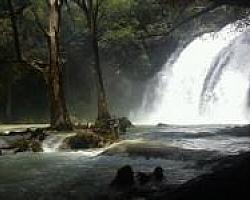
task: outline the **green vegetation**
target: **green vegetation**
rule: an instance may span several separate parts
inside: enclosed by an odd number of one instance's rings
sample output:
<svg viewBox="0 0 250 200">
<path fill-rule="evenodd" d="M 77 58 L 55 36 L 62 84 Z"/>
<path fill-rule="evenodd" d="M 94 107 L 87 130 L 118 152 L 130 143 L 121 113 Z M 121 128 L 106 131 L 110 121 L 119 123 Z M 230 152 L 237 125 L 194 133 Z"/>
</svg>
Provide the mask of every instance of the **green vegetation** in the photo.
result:
<svg viewBox="0 0 250 200">
<path fill-rule="evenodd" d="M 30 121 L 50 121 L 52 127 L 58 130 L 72 129 L 70 115 L 76 121 L 84 119 L 101 121 L 128 115 L 130 110 L 140 105 L 146 82 L 157 73 L 177 47 L 182 48 L 195 37 L 203 33 L 218 30 L 226 24 L 236 20 L 246 18 L 249 14 L 249 1 L 219 0 L 122 0 L 58 0 L 54 1 L 32 0 L 2 0 L 0 6 L 0 121 L 7 122 L 20 121 L 26 119 Z"/>
</svg>

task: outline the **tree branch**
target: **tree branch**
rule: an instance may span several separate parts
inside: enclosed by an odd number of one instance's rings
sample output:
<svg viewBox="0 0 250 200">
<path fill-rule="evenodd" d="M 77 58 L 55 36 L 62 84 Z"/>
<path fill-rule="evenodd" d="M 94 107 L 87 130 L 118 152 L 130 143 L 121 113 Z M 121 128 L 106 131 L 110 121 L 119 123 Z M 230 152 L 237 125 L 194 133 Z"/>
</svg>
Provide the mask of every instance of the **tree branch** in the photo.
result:
<svg viewBox="0 0 250 200">
<path fill-rule="evenodd" d="M 36 13 L 34 9 L 32 9 L 32 12 L 34 16 L 36 24 L 38 28 L 43 34 L 47 39 L 49 36 L 49 34 L 48 33 L 39 19 L 39 17 L 37 13 Z"/>
<path fill-rule="evenodd" d="M 11 17 L 9 16 L 17 15 L 21 14 L 24 10 L 30 6 L 30 4 L 26 4 L 28 5 L 24 5 L 18 8 L 17 8 L 10 12 L 11 11 L 5 11 L 0 13 L 0 18 L 2 19 L 7 18 Z"/>
<path fill-rule="evenodd" d="M 5 64 L 14 64 L 18 65 L 27 66 L 30 68 L 28 69 L 34 69 L 44 74 L 45 72 L 46 74 L 49 67 L 49 64 L 45 63 L 42 62 L 42 61 L 35 59 L 31 60 L 30 58 L 30 60 L 26 58 L 22 58 L 22 60 L 13 60 L 9 59 L 11 60 L 6 59 L 2 60 L 0 58 L 0 63 Z"/>
<path fill-rule="evenodd" d="M 26 58 L 23 58 L 21 62 L 21 64 L 24 64 L 35 69 L 44 74 L 45 73 L 46 73 L 49 67 L 49 64 L 45 63 L 40 60 L 34 59 L 30 60 Z"/>
</svg>

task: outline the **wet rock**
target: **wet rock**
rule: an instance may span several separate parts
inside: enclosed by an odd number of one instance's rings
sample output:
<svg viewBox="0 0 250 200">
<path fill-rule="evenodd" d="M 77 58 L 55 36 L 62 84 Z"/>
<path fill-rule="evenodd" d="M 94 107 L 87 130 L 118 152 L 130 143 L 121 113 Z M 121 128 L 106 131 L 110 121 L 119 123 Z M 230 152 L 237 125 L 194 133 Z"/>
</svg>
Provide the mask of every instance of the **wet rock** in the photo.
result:
<svg viewBox="0 0 250 200">
<path fill-rule="evenodd" d="M 163 173 L 163 169 L 161 167 L 157 167 L 151 172 L 137 172 L 135 178 L 134 177 L 134 173 L 132 168 L 128 165 L 126 165 L 118 170 L 117 174 L 114 180 L 112 181 L 111 186 L 116 189 L 111 191 L 113 192 L 108 192 L 107 195 L 111 199 L 147 199 L 156 199 L 153 197 L 155 197 L 162 193 L 167 191 L 170 192 L 175 190 L 178 186 L 176 185 L 170 185 L 163 181 L 164 177 Z"/>
<path fill-rule="evenodd" d="M 62 144 L 61 149 L 73 149 L 75 150 L 80 149 L 95 148 L 99 148 L 104 146 L 103 138 L 98 136 L 98 135 L 90 133 L 79 133 L 74 136 L 73 136 L 66 138 L 63 142 L 63 146 Z"/>
<path fill-rule="evenodd" d="M 29 151 L 29 141 L 22 139 L 17 141 L 16 141 L 11 145 L 13 149 L 17 149 L 13 152 L 16 153 Z"/>
<path fill-rule="evenodd" d="M 123 167 L 119 169 L 118 169 L 115 179 L 112 181 L 111 186 L 114 187 L 121 188 L 125 188 L 133 186 L 135 182 L 134 179 L 134 173 L 132 167 L 128 165 L 127 165 Z"/>
<path fill-rule="evenodd" d="M 25 139 L 22 139 L 18 140 L 11 144 L 12 145 L 8 148 L 11 149 L 9 150 L 14 149 L 14 153 L 26 152 L 30 151 L 28 152 L 41 152 L 43 151 L 41 143 L 37 140 L 29 140 Z"/>
<path fill-rule="evenodd" d="M 163 171 L 162 167 L 156 167 L 154 170 L 153 175 L 155 180 L 160 182 L 161 181 L 162 181 L 164 177 L 163 172 Z"/>
<path fill-rule="evenodd" d="M 119 118 L 119 126 L 120 132 L 126 133 L 128 127 L 129 128 L 133 127 L 133 125 L 131 121 L 126 117 L 121 117 L 123 118 Z"/>
<path fill-rule="evenodd" d="M 146 185 L 144 184 L 155 182 L 153 181 L 160 182 L 164 179 L 163 170 L 161 167 L 156 167 L 152 173 L 140 172 L 138 172 L 136 177 L 139 184 L 142 185 Z"/>
</svg>

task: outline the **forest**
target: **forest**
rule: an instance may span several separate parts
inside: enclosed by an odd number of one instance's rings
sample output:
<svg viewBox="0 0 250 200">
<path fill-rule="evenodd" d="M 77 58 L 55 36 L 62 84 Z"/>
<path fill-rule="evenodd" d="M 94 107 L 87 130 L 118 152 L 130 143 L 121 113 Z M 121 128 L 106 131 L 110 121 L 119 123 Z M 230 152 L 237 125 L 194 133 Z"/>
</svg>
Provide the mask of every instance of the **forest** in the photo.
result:
<svg viewBox="0 0 250 200">
<path fill-rule="evenodd" d="M 249 132 L 250 78 L 249 58 L 250 42 L 249 28 L 250 22 L 250 0 L 1 0 L 0 5 L 0 199 L 74 199 L 190 199 L 227 199 L 226 191 L 232 190 L 230 199 L 236 199 L 240 193 L 247 193 L 246 186 L 250 183 L 246 178 L 249 174 L 249 164 L 250 136 Z M 219 193 L 214 195 L 218 186 Z M 18 188 L 19 181 L 23 188 Z M 234 174 L 238 175 L 239 179 L 235 178 Z"/>
<path fill-rule="evenodd" d="M 160 70 L 171 54 L 177 47 L 184 46 L 193 38 L 203 33 L 220 29 L 224 25 L 232 21 L 246 17 L 248 13 L 245 2 L 236 7 L 232 5 L 237 1 L 156 1 L 152 0 L 142 1 L 90 1 L 86 11 L 87 1 L 66 1 L 58 2 L 58 8 L 51 8 L 49 2 L 43 1 L 1 1 L 1 59 L 1 85 L 0 89 L 1 113 L 1 121 L 8 122 L 50 122 L 56 126 L 68 126 L 70 116 L 75 120 L 84 118 L 90 120 L 109 117 L 113 115 L 118 116 L 128 116 L 130 110 L 140 105 L 146 81 Z M 56 35 L 54 39 L 49 37 L 52 33 Z M 51 26 L 56 26 L 56 30 L 52 30 Z M 54 87 L 60 87 L 57 92 Z M 187 29 L 190 25 L 193 29 Z M 60 118 L 60 122 L 55 121 Z"/>
</svg>

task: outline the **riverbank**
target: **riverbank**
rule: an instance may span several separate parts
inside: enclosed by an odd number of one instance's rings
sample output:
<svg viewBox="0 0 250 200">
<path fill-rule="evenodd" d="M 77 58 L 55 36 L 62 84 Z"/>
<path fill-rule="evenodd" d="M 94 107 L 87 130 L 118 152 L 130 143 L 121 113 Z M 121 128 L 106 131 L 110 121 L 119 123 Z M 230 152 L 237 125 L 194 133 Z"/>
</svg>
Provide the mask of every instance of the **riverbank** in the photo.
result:
<svg viewBox="0 0 250 200">
<path fill-rule="evenodd" d="M 6 133 L 0 133 L 0 155 L 7 155 L 14 154 L 22 152 L 46 152 L 49 148 L 53 151 L 73 151 L 89 149 L 94 148 L 102 148 L 107 146 L 117 141 L 120 138 L 116 138 L 115 135 L 110 132 L 102 132 L 101 134 L 95 130 L 91 128 L 74 129 L 74 131 L 66 132 L 59 132 L 51 130 L 48 128 L 34 128 L 32 129 L 28 128 L 23 130 L 14 130 L 10 132 Z"/>
<path fill-rule="evenodd" d="M 32 152 L 55 151 L 59 150 L 68 151 L 73 151 L 89 149 L 94 148 L 102 148 L 108 146 L 113 143 L 118 141 L 121 134 L 125 133 L 127 128 L 131 127 L 132 123 L 126 118 L 120 118 L 118 119 L 113 119 L 105 122 L 93 124 L 89 123 L 83 124 L 78 123 L 74 125 L 73 130 L 67 131 L 57 131 L 50 128 L 49 125 L 35 125 L 30 124 L 22 125 L 18 126 L 17 124 L 13 125 L 0 126 L 0 155 L 4 155 L 13 154 L 21 152 Z"/>
</svg>

